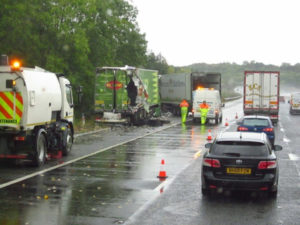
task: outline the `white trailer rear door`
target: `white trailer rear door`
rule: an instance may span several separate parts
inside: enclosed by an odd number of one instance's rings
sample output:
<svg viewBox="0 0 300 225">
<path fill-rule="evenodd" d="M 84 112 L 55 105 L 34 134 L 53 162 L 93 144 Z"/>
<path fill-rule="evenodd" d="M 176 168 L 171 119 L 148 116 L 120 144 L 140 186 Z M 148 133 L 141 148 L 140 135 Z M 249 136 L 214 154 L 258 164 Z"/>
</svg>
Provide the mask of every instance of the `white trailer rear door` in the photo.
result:
<svg viewBox="0 0 300 225">
<path fill-rule="evenodd" d="M 264 110 L 262 111 L 278 109 L 278 90 L 279 74 L 275 72 L 246 72 L 245 81 L 245 109 L 251 109 L 259 111 Z"/>
</svg>

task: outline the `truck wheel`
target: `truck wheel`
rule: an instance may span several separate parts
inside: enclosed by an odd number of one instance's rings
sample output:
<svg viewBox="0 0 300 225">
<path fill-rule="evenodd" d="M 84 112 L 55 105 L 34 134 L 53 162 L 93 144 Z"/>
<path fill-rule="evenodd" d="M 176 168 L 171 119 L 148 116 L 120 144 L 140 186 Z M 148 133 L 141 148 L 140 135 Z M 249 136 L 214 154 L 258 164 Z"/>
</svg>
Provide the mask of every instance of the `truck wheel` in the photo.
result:
<svg viewBox="0 0 300 225">
<path fill-rule="evenodd" d="M 62 149 L 62 152 L 63 156 L 67 156 L 70 152 L 72 148 L 73 140 L 73 136 L 70 128 L 67 128 L 66 147 L 65 145 Z"/>
<path fill-rule="evenodd" d="M 40 130 L 37 135 L 36 139 L 35 150 L 32 162 L 33 166 L 38 167 L 42 166 L 45 162 L 47 150 L 47 147 L 46 138 L 43 132 Z"/>
</svg>

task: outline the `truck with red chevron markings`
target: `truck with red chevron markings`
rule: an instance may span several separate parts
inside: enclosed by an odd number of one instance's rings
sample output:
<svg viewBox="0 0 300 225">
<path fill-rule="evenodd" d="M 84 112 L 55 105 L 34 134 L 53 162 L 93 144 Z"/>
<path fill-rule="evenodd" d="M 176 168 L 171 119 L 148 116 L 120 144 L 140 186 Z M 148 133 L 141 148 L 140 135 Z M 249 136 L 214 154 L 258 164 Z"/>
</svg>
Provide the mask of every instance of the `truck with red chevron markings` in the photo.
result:
<svg viewBox="0 0 300 225">
<path fill-rule="evenodd" d="M 41 166 L 50 155 L 66 155 L 71 151 L 73 140 L 74 131 L 73 126 L 73 104 L 72 89 L 69 80 L 65 78 L 62 74 L 57 74 L 50 72 L 38 67 L 32 68 L 28 68 L 22 67 L 18 61 L 9 61 L 7 56 L 2 55 L 0 66 L 0 159 L 21 159 L 30 160 L 34 166 Z"/>
</svg>

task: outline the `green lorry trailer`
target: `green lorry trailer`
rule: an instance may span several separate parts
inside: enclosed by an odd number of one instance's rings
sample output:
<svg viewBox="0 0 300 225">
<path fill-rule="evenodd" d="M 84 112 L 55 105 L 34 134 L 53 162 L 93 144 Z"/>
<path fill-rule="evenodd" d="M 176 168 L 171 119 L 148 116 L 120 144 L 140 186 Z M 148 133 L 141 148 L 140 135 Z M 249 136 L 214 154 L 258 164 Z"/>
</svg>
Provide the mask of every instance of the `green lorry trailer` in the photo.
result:
<svg viewBox="0 0 300 225">
<path fill-rule="evenodd" d="M 96 69 L 95 92 L 95 111 L 97 115 L 96 122 L 122 123 L 139 124 L 143 123 L 151 117 L 160 113 L 160 102 L 158 81 L 158 71 L 125 66 L 126 67 L 100 67 Z"/>
</svg>

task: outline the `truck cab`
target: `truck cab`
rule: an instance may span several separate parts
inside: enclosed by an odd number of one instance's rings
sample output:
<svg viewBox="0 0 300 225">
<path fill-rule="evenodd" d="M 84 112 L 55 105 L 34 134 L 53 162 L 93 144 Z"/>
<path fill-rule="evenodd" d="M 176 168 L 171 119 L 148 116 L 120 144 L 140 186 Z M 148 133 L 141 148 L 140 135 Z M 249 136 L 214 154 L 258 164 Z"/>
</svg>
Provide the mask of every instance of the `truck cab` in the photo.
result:
<svg viewBox="0 0 300 225">
<path fill-rule="evenodd" d="M 221 122 L 222 122 L 222 108 L 224 105 L 223 103 L 222 105 L 220 93 L 218 90 L 214 90 L 210 88 L 200 88 L 198 89 L 193 91 L 193 107 L 192 111 L 193 119 L 194 122 L 201 119 L 200 105 L 204 100 L 209 106 L 209 110 L 207 114 L 207 120 L 214 120 L 216 125 L 217 124 Z"/>
</svg>

